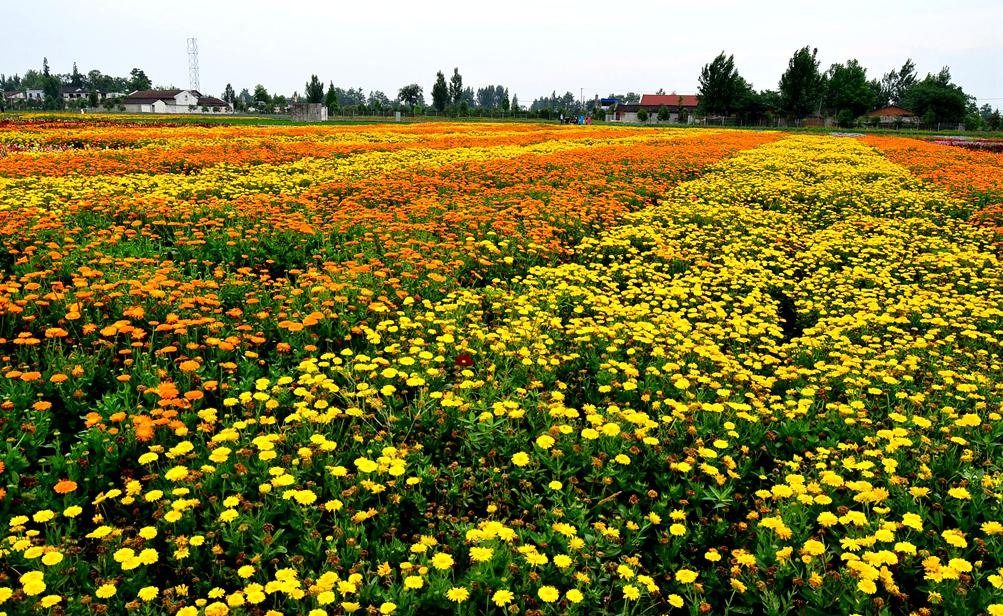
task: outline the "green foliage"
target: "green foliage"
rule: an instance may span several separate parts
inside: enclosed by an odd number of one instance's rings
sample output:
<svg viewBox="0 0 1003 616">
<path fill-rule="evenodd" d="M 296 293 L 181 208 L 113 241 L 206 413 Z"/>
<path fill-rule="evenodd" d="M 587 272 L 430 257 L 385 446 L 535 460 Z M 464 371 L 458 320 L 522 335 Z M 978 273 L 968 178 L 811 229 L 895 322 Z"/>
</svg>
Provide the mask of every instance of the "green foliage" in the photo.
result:
<svg viewBox="0 0 1003 616">
<path fill-rule="evenodd" d="M 450 99 L 449 90 L 443 73 L 438 70 L 436 80 L 431 90 L 434 108 L 439 112 L 443 112 L 448 104 Z"/>
<path fill-rule="evenodd" d="M 826 89 L 823 101 L 824 106 L 831 113 L 837 110 L 847 110 L 851 112 L 854 118 L 863 114 L 873 108 L 875 100 L 874 91 L 866 76 L 866 69 L 860 65 L 856 59 L 852 59 L 843 64 L 833 64 L 828 71 L 826 82 Z"/>
<path fill-rule="evenodd" d="M 811 49 L 806 46 L 797 51 L 790 60 L 788 68 L 782 76 L 779 83 L 780 101 L 780 109 L 790 118 L 803 118 L 816 111 L 822 92 L 823 78 L 819 71 L 819 63 L 817 59 L 817 49 Z"/>
<path fill-rule="evenodd" d="M 310 80 L 306 83 L 304 93 L 307 103 L 323 103 L 325 95 L 323 83 L 318 79 L 317 75 L 311 75 Z"/>
<path fill-rule="evenodd" d="M 836 117 L 838 125 L 843 128 L 850 128 L 854 126 L 856 117 L 855 113 L 849 109 L 841 109 L 838 113 Z"/>
<path fill-rule="evenodd" d="M 644 107 L 640 107 L 637 113 L 637 117 L 640 122 L 647 122 L 649 115 L 648 111 Z"/>
<path fill-rule="evenodd" d="M 133 90 L 148 90 L 153 86 L 151 81 L 142 69 L 134 68 L 130 71 L 131 80 L 130 78 L 129 87 Z"/>
<path fill-rule="evenodd" d="M 453 105 L 459 105 L 460 102 L 463 96 L 463 81 L 462 77 L 458 71 L 458 68 L 454 68 L 454 72 L 450 79 L 448 90 L 449 98 Z"/>
<path fill-rule="evenodd" d="M 945 123 L 962 122 L 968 110 L 969 98 L 959 86 L 951 82 L 950 68 L 944 67 L 937 75 L 929 74 L 921 81 L 910 88 L 906 93 L 903 100 L 903 106 L 924 118 L 924 122 L 931 123 L 926 121 L 927 115 L 932 114 L 934 122 Z"/>
<path fill-rule="evenodd" d="M 725 56 L 723 50 L 711 63 L 704 66 L 698 79 L 699 85 L 698 91 L 700 112 L 706 115 L 720 115 L 729 116 L 736 111 L 741 100 L 746 97 L 751 89 L 747 83 L 739 74 L 735 67 L 733 55 Z"/>
<path fill-rule="evenodd" d="M 407 104 L 410 108 L 419 105 L 424 105 L 424 99 L 423 88 L 419 85 L 414 83 L 401 87 L 398 93 L 398 98 L 401 102 Z"/>
<path fill-rule="evenodd" d="M 670 112 L 667 106 L 663 105 L 658 109 L 657 115 L 657 119 L 660 121 L 668 121 L 670 118 Z"/>
</svg>

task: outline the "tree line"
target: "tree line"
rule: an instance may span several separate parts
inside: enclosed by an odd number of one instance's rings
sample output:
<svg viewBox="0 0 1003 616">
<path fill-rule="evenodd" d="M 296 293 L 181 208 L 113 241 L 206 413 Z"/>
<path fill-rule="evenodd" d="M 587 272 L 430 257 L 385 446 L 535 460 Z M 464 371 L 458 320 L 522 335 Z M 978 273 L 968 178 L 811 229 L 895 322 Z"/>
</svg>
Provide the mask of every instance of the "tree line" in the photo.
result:
<svg viewBox="0 0 1003 616">
<path fill-rule="evenodd" d="M 974 98 L 952 81 L 949 66 L 920 78 L 915 63 L 907 58 L 900 68 L 891 70 L 879 78 L 868 79 L 867 70 L 855 59 L 833 64 L 826 70 L 821 70 L 816 49 L 805 46 L 792 55 L 776 89 L 756 91 L 740 74 L 735 65 L 734 56 L 722 52 L 702 68 L 698 81 L 699 113 L 705 116 L 729 117 L 752 123 L 778 116 L 791 120 L 801 120 L 810 116 L 834 116 L 841 126 L 854 126 L 869 111 L 893 105 L 907 109 L 921 118 L 924 124 L 950 123 L 964 123 L 968 129 L 988 128 L 994 130 L 1000 127 L 1000 112 L 987 105 L 977 108 Z"/>
<path fill-rule="evenodd" d="M 109 107 L 119 104 L 121 95 L 137 90 L 143 90 L 152 88 L 152 82 L 141 68 L 133 68 L 128 76 L 118 76 L 106 75 L 96 68 L 82 74 L 74 61 L 71 73 L 58 74 L 51 71 L 47 58 L 43 58 L 41 70 L 29 69 L 23 75 L 15 74 L 11 76 L 0 74 L 0 92 L 26 92 L 30 90 L 42 91 L 42 99 L 26 99 L 18 103 L 28 108 L 38 108 L 48 110 L 60 110 L 66 107 L 67 102 L 62 95 L 62 88 L 67 87 L 79 88 L 87 93 L 87 97 L 75 101 L 76 105 L 95 107 L 102 103 Z M 107 97 L 110 92 L 120 96 Z"/>
</svg>

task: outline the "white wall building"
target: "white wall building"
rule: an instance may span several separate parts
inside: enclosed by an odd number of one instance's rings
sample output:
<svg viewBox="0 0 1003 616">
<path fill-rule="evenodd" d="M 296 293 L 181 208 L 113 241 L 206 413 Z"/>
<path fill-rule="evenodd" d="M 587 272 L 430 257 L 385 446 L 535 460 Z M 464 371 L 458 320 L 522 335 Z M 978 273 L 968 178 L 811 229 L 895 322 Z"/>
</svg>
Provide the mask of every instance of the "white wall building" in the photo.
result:
<svg viewBox="0 0 1003 616">
<path fill-rule="evenodd" d="M 202 114 L 232 113 L 234 109 L 227 103 L 218 98 L 205 96 L 195 90 L 144 90 L 130 93 L 123 101 L 126 111 L 134 113 Z"/>
</svg>

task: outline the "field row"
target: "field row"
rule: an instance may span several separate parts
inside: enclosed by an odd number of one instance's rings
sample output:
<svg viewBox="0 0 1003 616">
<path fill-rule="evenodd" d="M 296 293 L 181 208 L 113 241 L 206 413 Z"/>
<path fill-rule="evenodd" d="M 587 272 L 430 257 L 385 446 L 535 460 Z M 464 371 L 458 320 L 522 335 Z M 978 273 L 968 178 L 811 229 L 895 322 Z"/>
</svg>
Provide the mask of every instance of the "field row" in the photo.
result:
<svg viewBox="0 0 1003 616">
<path fill-rule="evenodd" d="M 557 137 L 485 146 L 476 128 L 460 148 L 425 147 L 444 127 L 423 127 L 413 148 L 280 163 L 213 163 L 193 173 L 70 174 L 34 182 L 8 177 L 6 201 L 0 326 L 5 443 L 0 509 L 8 529 L 0 572 L 0 603 L 12 613 L 284 614 L 490 612 L 573 613 L 1003 613 L 1003 475 L 1001 471 L 1003 289 L 996 233 L 968 222 L 979 204 L 935 186 L 859 140 L 726 131 L 655 131 L 596 137 L 556 129 Z"/>
</svg>

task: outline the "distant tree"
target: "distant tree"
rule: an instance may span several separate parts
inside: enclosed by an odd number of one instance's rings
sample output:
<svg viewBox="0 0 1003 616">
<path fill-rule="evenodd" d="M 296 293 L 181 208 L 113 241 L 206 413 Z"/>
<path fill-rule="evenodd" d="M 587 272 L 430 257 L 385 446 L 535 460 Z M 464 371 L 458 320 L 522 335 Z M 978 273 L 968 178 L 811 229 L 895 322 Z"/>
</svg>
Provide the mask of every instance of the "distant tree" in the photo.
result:
<svg viewBox="0 0 1003 616">
<path fill-rule="evenodd" d="M 647 122 L 649 115 L 648 111 L 642 106 L 637 113 L 637 117 L 640 122 Z"/>
<path fill-rule="evenodd" d="M 640 95 L 634 92 L 628 92 L 625 94 L 618 94 L 610 93 L 608 98 L 615 98 L 619 103 L 626 104 L 634 104 L 639 103 L 640 99 Z"/>
<path fill-rule="evenodd" d="M 90 107 L 94 108 L 98 107 L 100 100 L 100 96 L 98 91 L 93 87 L 88 94 L 88 102 Z"/>
<path fill-rule="evenodd" d="M 873 108 L 875 102 L 874 93 L 866 77 L 866 69 L 861 66 L 857 60 L 852 59 L 843 64 L 833 64 L 827 74 L 826 87 L 823 99 L 823 105 L 833 114 L 842 110 L 849 110 L 855 119 Z"/>
<path fill-rule="evenodd" d="M 84 84 L 84 79 L 83 74 L 79 73 L 78 68 L 76 62 L 73 62 L 71 76 L 70 81 L 70 85 L 76 88 L 82 88 Z"/>
<path fill-rule="evenodd" d="M 423 88 L 419 85 L 415 83 L 401 87 L 398 93 L 398 99 L 409 107 L 412 108 L 418 105 L 424 105 L 424 99 Z"/>
<path fill-rule="evenodd" d="M 324 99 L 324 104 L 328 109 L 329 113 L 334 114 L 338 107 L 338 103 L 337 94 L 332 82 L 329 83 Z"/>
<path fill-rule="evenodd" d="M 836 115 L 836 119 L 839 126 L 843 128 L 849 128 L 854 126 L 857 116 L 852 110 L 844 108 L 839 111 Z"/>
<path fill-rule="evenodd" d="M 286 96 L 280 94 L 272 97 L 272 103 L 273 107 L 279 110 L 284 110 L 288 103 Z"/>
<path fill-rule="evenodd" d="M 1003 125 L 1003 120 L 1001 120 L 1001 116 L 1000 112 L 997 108 L 988 118 L 986 123 L 989 130 L 995 131 L 1000 129 L 1001 125 Z"/>
<path fill-rule="evenodd" d="M 433 105 L 436 110 L 440 112 L 444 111 L 450 100 L 448 87 L 443 73 L 440 70 L 437 74 L 436 80 L 432 88 L 432 92 Z"/>
<path fill-rule="evenodd" d="M 517 95 L 513 95 L 511 103 L 511 111 L 516 112 L 520 111 L 520 106 Z"/>
<path fill-rule="evenodd" d="M 130 72 L 131 78 L 129 82 L 129 86 L 133 91 L 142 90 L 147 90 L 151 88 L 152 83 L 143 70 L 138 68 L 133 68 Z"/>
<path fill-rule="evenodd" d="M 669 109 L 666 105 L 662 105 L 658 110 L 657 115 L 657 119 L 660 121 L 667 121 L 671 118 Z"/>
<path fill-rule="evenodd" d="M 236 101 L 236 93 L 234 89 L 230 83 L 227 83 L 225 87 L 224 91 L 222 95 L 222 100 L 230 104 L 230 105 L 234 105 Z"/>
<path fill-rule="evenodd" d="M 992 107 L 987 103 L 980 107 L 978 111 L 983 121 L 988 121 L 989 117 L 992 115 L 993 111 Z"/>
<path fill-rule="evenodd" d="M 796 52 L 791 58 L 787 69 L 780 79 L 779 87 L 781 110 L 790 118 L 804 118 L 816 110 L 822 93 L 823 79 L 819 71 L 819 63 L 817 59 L 817 49 L 811 49 L 807 45 Z"/>
<path fill-rule="evenodd" d="M 912 86 L 904 95 L 902 100 L 903 106 L 924 118 L 924 122 L 929 124 L 936 122 L 949 123 L 962 122 L 969 110 L 970 97 L 964 93 L 961 87 L 951 82 L 950 69 L 945 66 L 937 75 L 929 74 L 921 81 Z M 932 114 L 933 120 L 926 122 L 928 114 Z"/>
<path fill-rule="evenodd" d="M 324 87 L 322 82 L 318 79 L 317 75 L 311 75 L 310 80 L 306 83 L 304 95 L 307 103 L 322 103 L 324 100 Z"/>
<path fill-rule="evenodd" d="M 902 105 L 907 91 L 917 83 L 918 79 L 914 62 L 910 58 L 905 61 L 900 69 L 885 73 L 880 82 L 880 91 L 877 97 L 876 104 L 883 107 L 891 104 Z"/>
<path fill-rule="evenodd" d="M 44 99 L 43 104 L 45 109 L 54 110 L 63 108 L 64 104 L 62 96 L 62 84 L 57 76 L 50 74 L 47 58 L 43 58 L 43 87 L 42 85 Z"/>
<path fill-rule="evenodd" d="M 708 115 L 719 115 L 730 116 L 736 109 L 739 99 L 746 94 L 750 88 L 735 67 L 733 55 L 725 56 L 723 50 L 712 62 L 704 66 L 698 79 L 698 86 L 699 107 L 702 113 Z"/>
<path fill-rule="evenodd" d="M 453 105 L 458 105 L 462 99 L 463 95 L 463 81 L 462 77 L 458 71 L 458 68 L 454 68 L 454 72 L 450 79 L 449 86 L 448 85 L 449 98 Z"/>
<path fill-rule="evenodd" d="M 505 88 L 502 97 L 500 105 L 502 110 L 506 112 L 510 111 L 511 103 L 509 96 L 508 88 Z"/>
<path fill-rule="evenodd" d="M 266 88 L 261 84 L 257 84 L 254 89 L 252 100 L 257 108 L 260 110 L 269 107 L 273 101 Z"/>
<path fill-rule="evenodd" d="M 369 92 L 367 99 L 367 105 L 373 109 L 376 113 L 380 113 L 383 110 L 391 108 L 391 102 L 388 96 L 384 92 L 377 90 Z"/>
<path fill-rule="evenodd" d="M 470 87 L 466 87 L 461 91 L 460 100 L 460 105 L 465 104 L 468 108 L 472 108 L 478 106 L 474 90 Z"/>
</svg>

